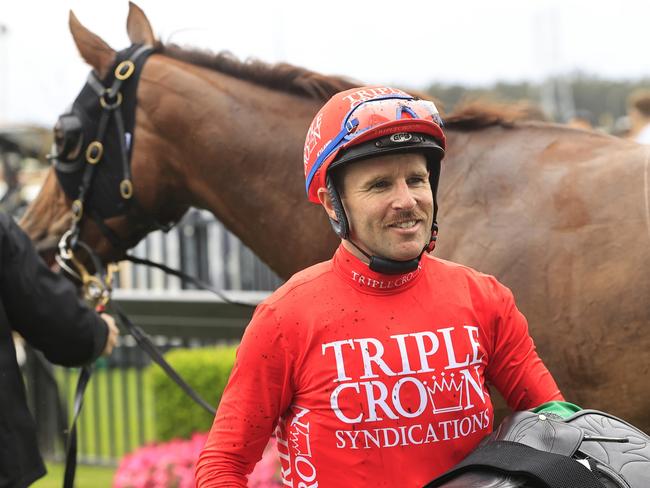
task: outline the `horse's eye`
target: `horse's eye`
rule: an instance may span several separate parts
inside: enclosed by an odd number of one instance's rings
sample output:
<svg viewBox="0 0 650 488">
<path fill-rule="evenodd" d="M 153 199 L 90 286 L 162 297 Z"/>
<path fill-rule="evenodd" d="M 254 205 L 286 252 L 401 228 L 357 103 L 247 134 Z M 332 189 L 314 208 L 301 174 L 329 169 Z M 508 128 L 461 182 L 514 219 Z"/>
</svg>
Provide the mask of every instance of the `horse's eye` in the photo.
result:
<svg viewBox="0 0 650 488">
<path fill-rule="evenodd" d="M 54 128 L 54 140 L 58 159 L 64 161 L 72 161 L 76 159 L 80 153 L 83 142 L 82 126 L 81 121 L 77 115 L 71 114 L 65 114 L 60 116 Z"/>
</svg>

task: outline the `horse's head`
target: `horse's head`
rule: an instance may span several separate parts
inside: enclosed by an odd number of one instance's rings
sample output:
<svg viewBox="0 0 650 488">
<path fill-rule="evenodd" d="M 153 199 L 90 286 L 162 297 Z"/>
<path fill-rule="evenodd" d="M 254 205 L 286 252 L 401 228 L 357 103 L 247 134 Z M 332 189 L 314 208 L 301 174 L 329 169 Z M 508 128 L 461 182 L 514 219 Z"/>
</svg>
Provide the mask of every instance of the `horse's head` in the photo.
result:
<svg viewBox="0 0 650 488">
<path fill-rule="evenodd" d="M 150 231 L 178 220 L 188 206 L 164 196 L 174 194 L 175 173 L 159 163 L 165 159 L 165 150 L 151 127 L 146 111 L 141 106 L 141 94 L 137 92 L 138 80 L 147 57 L 152 53 L 155 41 L 151 26 L 141 9 L 130 2 L 127 29 L 132 46 L 118 53 L 99 37 L 84 27 L 71 12 L 69 22 L 71 33 L 83 59 L 93 68 L 84 87 L 75 100 L 70 110 L 60 116 L 54 129 L 53 163 L 41 192 L 25 213 L 21 223 L 42 254 L 51 258 L 57 244 L 66 231 L 70 230 L 106 261 L 118 259 Z"/>
</svg>

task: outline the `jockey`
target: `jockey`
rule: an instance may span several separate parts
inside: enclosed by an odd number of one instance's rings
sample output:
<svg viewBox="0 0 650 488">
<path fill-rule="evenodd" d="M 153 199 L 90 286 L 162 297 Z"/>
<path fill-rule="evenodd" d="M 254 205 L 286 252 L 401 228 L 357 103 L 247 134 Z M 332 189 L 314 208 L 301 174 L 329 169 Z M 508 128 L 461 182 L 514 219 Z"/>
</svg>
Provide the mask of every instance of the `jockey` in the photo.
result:
<svg viewBox="0 0 650 488">
<path fill-rule="evenodd" d="M 517 309 L 511 292 L 493 277 L 431 255 L 437 236 L 437 186 L 446 143 L 441 120 L 435 105 L 392 87 L 359 87 L 336 94 L 319 111 L 308 130 L 303 154 L 308 199 L 323 206 L 341 243 L 332 259 L 301 271 L 259 305 L 242 339 L 236 362 L 197 468 L 197 486 L 246 486 L 246 475 L 252 471 L 271 435 L 276 432 L 284 485 L 297 487 L 370 486 L 421 486 L 464 459 L 493 428 L 493 408 L 488 382 L 498 389 L 513 410 L 527 410 L 549 401 L 564 400 L 554 380 L 538 356 L 524 317 Z"/>
</svg>

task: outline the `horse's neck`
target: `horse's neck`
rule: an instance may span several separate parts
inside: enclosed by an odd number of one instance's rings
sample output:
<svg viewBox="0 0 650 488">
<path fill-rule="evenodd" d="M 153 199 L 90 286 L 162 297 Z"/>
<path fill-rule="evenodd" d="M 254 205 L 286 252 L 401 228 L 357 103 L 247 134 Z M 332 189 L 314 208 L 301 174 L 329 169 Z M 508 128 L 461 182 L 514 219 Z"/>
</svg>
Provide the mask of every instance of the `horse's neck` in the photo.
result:
<svg viewBox="0 0 650 488">
<path fill-rule="evenodd" d="M 280 274 L 285 277 L 313 262 L 314 239 L 324 241 L 318 259 L 329 258 L 336 241 L 330 232 L 322 234 L 327 222 L 322 210 L 306 201 L 302 172 L 302 150 L 306 129 L 322 102 L 273 90 L 215 72 L 163 58 L 154 58 L 150 61 L 157 72 L 155 84 L 167 85 L 164 97 L 160 98 L 160 88 L 149 87 L 151 93 L 157 92 L 163 106 L 157 106 L 150 114 L 154 126 L 160 127 L 163 137 L 169 145 L 166 157 L 177 175 L 177 195 L 186 198 L 188 204 L 210 210 L 247 245 Z M 145 72 L 142 79 L 145 84 L 149 75 Z"/>
</svg>

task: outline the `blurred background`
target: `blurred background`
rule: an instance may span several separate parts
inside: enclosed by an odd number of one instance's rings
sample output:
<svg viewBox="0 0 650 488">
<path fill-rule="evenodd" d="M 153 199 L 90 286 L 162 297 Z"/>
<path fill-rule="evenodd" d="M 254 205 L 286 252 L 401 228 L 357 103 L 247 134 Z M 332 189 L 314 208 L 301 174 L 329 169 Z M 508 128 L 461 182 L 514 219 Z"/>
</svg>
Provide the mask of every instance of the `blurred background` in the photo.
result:
<svg viewBox="0 0 650 488">
<path fill-rule="evenodd" d="M 243 59 L 253 56 L 268 62 L 284 61 L 328 74 L 343 74 L 368 83 L 387 83 L 419 89 L 430 89 L 446 102 L 454 103 L 465 90 L 491 92 L 510 98 L 528 98 L 541 103 L 553 118 L 565 118 L 575 109 L 592 109 L 597 120 L 617 117 L 624 113 L 624 102 L 618 94 L 650 75 L 650 58 L 643 53 L 643 41 L 650 12 L 649 3 L 624 0 L 615 3 L 580 0 L 534 0 L 523 2 L 514 0 L 435 2 L 419 0 L 403 3 L 332 0 L 323 3 L 286 0 L 276 2 L 244 1 L 223 3 L 188 0 L 181 2 L 142 0 L 136 3 L 145 11 L 158 37 L 164 41 L 216 50 L 228 50 Z M 80 59 L 67 29 L 68 10 L 73 10 L 83 24 L 117 49 L 128 46 L 125 25 L 128 1 L 100 2 L 96 0 L 0 1 L 0 115 L 3 121 L 50 125 L 76 94 L 88 69 Z"/>
<path fill-rule="evenodd" d="M 645 51 L 650 3 L 622 0 L 615 3 L 580 0 L 508 0 L 443 2 L 414 0 L 408 2 L 329 0 L 323 2 L 288 0 L 227 2 L 138 0 L 160 41 L 232 53 L 241 59 L 255 58 L 268 62 L 286 62 L 324 73 L 344 75 L 368 84 L 382 83 L 425 91 L 439 100 L 448 114 L 462 102 L 478 98 L 531 105 L 540 119 L 636 139 L 650 116 L 650 57 Z M 0 0 L 0 208 L 18 217 L 38 192 L 47 167 L 52 125 L 78 94 L 89 69 L 80 58 L 68 30 L 68 16 L 71 9 L 83 24 L 117 50 L 130 45 L 126 33 L 127 1 L 69 0 Z M 181 396 L 177 405 L 163 405 L 160 399 L 173 397 L 176 389 L 150 373 L 150 362 L 126 336 L 113 356 L 101 364 L 81 421 L 80 462 L 86 468 L 76 486 L 117 486 L 116 465 L 124 472 L 125 454 L 148 442 L 189 436 L 210 426 L 210 417 L 185 407 Z M 249 313 L 207 297 L 182 280 L 165 276 L 159 271 L 122 266 L 116 296 L 166 351 L 234 342 L 247 322 Z M 153 233 L 134 250 L 135 255 L 163 261 L 224 289 L 235 299 L 257 301 L 282 282 L 207 211 L 192 210 L 170 234 Z M 29 350 L 26 371 L 31 404 L 39 422 L 41 447 L 54 474 L 37 486 L 60 486 L 62 451 L 60 437 L 66 414 L 53 414 L 52 405 L 72 397 L 73 371 L 39 365 Z M 184 363 L 198 366 L 185 372 L 191 376 L 211 371 L 224 383 L 232 363 L 232 349 L 215 364 L 197 359 L 196 353 Z M 179 433 L 178 426 L 190 425 L 189 419 L 199 418 L 199 426 Z M 61 394 L 46 387 L 54 377 Z M 186 418 L 175 418 L 170 411 L 186 411 Z"/>
</svg>

